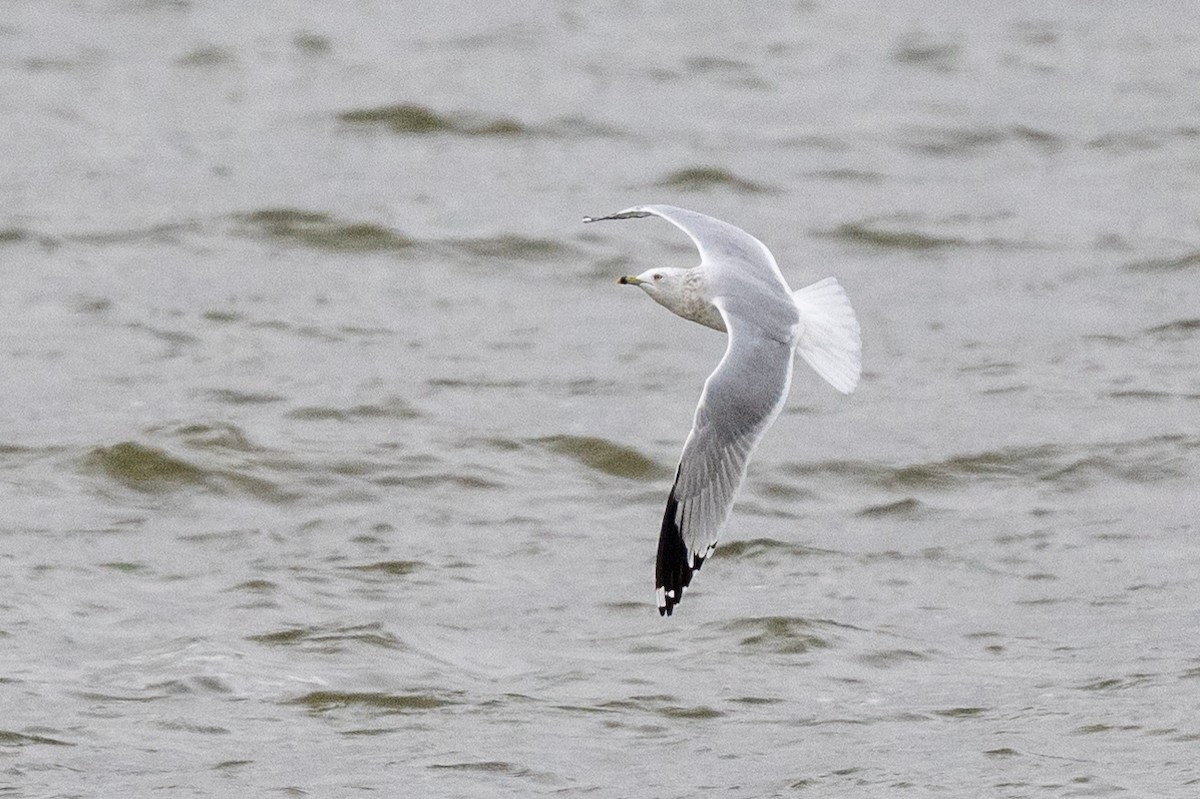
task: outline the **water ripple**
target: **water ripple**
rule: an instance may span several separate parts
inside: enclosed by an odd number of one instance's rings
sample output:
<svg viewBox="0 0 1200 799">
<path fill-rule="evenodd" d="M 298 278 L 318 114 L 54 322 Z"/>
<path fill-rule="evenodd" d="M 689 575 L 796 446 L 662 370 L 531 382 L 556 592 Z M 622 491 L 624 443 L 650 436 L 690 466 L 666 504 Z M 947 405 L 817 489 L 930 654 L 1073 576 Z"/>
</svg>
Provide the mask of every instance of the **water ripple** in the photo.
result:
<svg viewBox="0 0 1200 799">
<path fill-rule="evenodd" d="M 439 709 L 455 704 L 455 702 L 437 695 L 422 693 L 403 694 L 379 692 L 360 692 L 323 690 L 308 693 L 290 700 L 286 700 L 283 704 L 304 706 L 315 714 L 322 714 L 337 710 L 350 709 L 364 710 L 373 713 L 396 714 Z"/>
<path fill-rule="evenodd" d="M 401 103 L 342 112 L 337 115 L 338 120 L 352 125 L 374 127 L 383 127 L 393 133 L 417 135 L 440 134 L 452 134 L 470 136 L 512 136 L 530 132 L 529 128 L 511 117 L 495 117 L 489 118 L 475 114 L 444 114 L 436 112 L 425 106 L 413 103 Z"/>
<path fill-rule="evenodd" d="M 655 184 L 659 188 L 690 192 L 703 192 L 722 188 L 749 194 L 764 194 L 777 193 L 778 189 L 740 177 L 726 169 L 713 166 L 699 166 L 681 169 L 671 172 Z"/>
<path fill-rule="evenodd" d="M 393 634 L 382 629 L 380 623 L 345 626 L 331 626 L 321 625 L 306 627 L 293 627 L 266 633 L 247 636 L 247 640 L 271 646 L 298 647 L 308 648 L 323 654 L 332 654 L 346 651 L 345 643 L 360 644 L 390 650 L 406 649 L 401 640 Z"/>
<path fill-rule="evenodd" d="M 563 260 L 572 252 L 569 247 L 557 241 L 512 234 L 502 234 L 489 237 L 449 240 L 442 243 L 459 254 L 494 264 L 495 260 L 511 261 L 532 261 Z"/>
<path fill-rule="evenodd" d="M 325 213 L 286 208 L 269 208 L 239 215 L 235 218 L 243 227 L 243 233 L 322 250 L 342 251 L 403 252 L 414 247 L 415 243 L 412 239 L 375 223 L 342 221 Z"/>
<path fill-rule="evenodd" d="M 1097 478 L 1116 478 L 1133 484 L 1183 477 L 1190 473 L 1186 452 L 1197 445 L 1194 439 L 1177 434 L 1122 442 L 1105 442 L 1068 448 L 1053 444 L 1013 447 L 951 457 L 943 460 L 903 465 L 891 465 L 874 462 L 835 460 L 812 464 L 793 464 L 783 467 L 791 474 L 804 477 L 828 476 L 856 481 L 892 490 L 946 490 L 981 481 L 1024 480 L 1039 483 L 1061 484 L 1068 488 L 1079 487 L 1081 481 L 1089 482 Z M 890 512 L 906 513 L 920 510 L 907 499 L 894 507 L 880 506 L 875 511 L 886 514 Z"/>
<path fill-rule="evenodd" d="M 551 452 L 569 457 L 594 470 L 613 476 L 636 480 L 646 480 L 662 478 L 667 472 L 659 464 L 632 448 L 617 444 L 601 438 L 564 435 L 557 435 L 530 440 L 531 443 L 545 448 Z"/>
<path fill-rule="evenodd" d="M 956 237 L 936 236 L 918 230 L 890 229 L 882 228 L 874 221 L 844 223 L 823 234 L 828 237 L 842 240 L 852 243 L 869 245 L 880 248 L 923 251 L 967 246 L 968 242 L 964 239 Z"/>
<path fill-rule="evenodd" d="M 756 538 L 745 540 L 733 540 L 722 545 L 720 549 L 722 559 L 735 559 L 742 558 L 751 560 L 768 557 L 780 556 L 802 558 L 830 554 L 829 550 L 823 550 L 768 538 Z"/>
<path fill-rule="evenodd" d="M 868 506 L 859 511 L 856 515 L 866 518 L 892 518 L 906 520 L 913 520 L 918 519 L 925 515 L 928 511 L 927 507 L 917 499 L 910 497 L 893 502 Z"/>
<path fill-rule="evenodd" d="M 41 735 L 27 734 L 4 730 L 0 730 L 0 745 L 11 746 L 45 745 L 60 746 L 75 746 L 73 743 Z"/>
<path fill-rule="evenodd" d="M 1140 260 L 1127 264 L 1125 268 L 1134 272 L 1154 273 L 1167 272 L 1176 272 L 1200 266 L 1200 250 L 1176 256 L 1157 257 Z"/>
<path fill-rule="evenodd" d="M 1148 328 L 1144 332 L 1149 335 L 1162 339 L 1178 341 L 1188 339 L 1200 332 L 1200 318 L 1185 318 Z"/>
<path fill-rule="evenodd" d="M 741 646 L 751 650 L 781 654 L 802 654 L 817 649 L 825 649 L 832 645 L 830 639 L 812 632 L 820 623 L 798 617 L 771 616 L 738 619 L 724 625 L 725 630 L 744 636 L 740 641 Z"/>
</svg>

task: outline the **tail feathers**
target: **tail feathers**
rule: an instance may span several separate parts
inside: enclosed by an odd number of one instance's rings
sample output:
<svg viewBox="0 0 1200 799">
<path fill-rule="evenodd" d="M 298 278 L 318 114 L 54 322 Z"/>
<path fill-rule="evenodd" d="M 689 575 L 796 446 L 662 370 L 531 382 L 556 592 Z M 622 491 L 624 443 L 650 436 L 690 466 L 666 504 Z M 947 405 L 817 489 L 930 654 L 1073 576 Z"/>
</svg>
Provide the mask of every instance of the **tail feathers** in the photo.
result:
<svg viewBox="0 0 1200 799">
<path fill-rule="evenodd" d="M 793 298 L 798 308 L 804 328 L 797 345 L 797 352 L 818 374 L 840 392 L 848 394 L 854 391 L 861 374 L 861 334 L 859 324 L 844 290 L 834 277 L 829 277 L 793 292 Z"/>
</svg>

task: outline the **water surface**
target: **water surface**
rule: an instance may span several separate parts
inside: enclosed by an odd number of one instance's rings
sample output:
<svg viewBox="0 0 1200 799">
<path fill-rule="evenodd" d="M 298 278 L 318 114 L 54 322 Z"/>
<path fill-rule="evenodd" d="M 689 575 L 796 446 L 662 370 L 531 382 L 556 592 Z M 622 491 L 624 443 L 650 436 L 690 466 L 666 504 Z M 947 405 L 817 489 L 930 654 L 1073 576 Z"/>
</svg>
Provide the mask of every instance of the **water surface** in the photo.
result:
<svg viewBox="0 0 1200 799">
<path fill-rule="evenodd" d="M 1200 38 L 1188 3 L 1096 8 L 1063 2 L 881 8 L 866 3 L 443 4 L 420 8 L 279 1 L 234 11 L 213 2 L 12 3 L 0 28 L 0 355 L 5 387 L 0 400 L 0 781 L 5 796 L 152 795 L 697 796 L 1192 796 L 1197 783 L 1200 552 L 1194 498 L 1200 471 L 1200 100 Z M 744 226 L 768 243 L 795 288 L 834 273 L 849 290 L 863 327 L 866 375 L 848 399 L 800 368 L 788 407 L 757 453 L 725 538 L 672 619 L 654 612 L 652 575 L 658 519 L 700 388 L 724 349 L 721 335 L 674 318 L 614 278 L 696 258 L 685 236 L 654 219 L 584 228 L 579 218 L 654 200 L 692 207 Z"/>
</svg>

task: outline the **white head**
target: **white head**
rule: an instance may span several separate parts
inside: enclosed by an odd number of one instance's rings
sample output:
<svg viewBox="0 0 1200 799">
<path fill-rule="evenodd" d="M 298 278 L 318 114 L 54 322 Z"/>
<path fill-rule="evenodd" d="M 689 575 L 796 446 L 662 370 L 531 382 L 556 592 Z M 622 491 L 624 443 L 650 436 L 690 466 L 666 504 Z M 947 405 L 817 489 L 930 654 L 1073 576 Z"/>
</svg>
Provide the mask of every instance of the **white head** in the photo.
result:
<svg viewBox="0 0 1200 799">
<path fill-rule="evenodd" d="M 637 276 L 622 276 L 617 283 L 641 287 L 654 301 L 681 317 L 721 331 L 726 331 L 724 321 L 717 309 L 707 298 L 707 285 L 701 269 L 691 268 L 663 267 L 647 271 Z"/>
<path fill-rule="evenodd" d="M 674 311 L 682 305 L 685 285 L 685 277 L 690 269 L 671 267 L 664 267 L 647 271 L 637 276 L 623 276 L 618 279 L 618 284 L 638 286 L 658 303 Z"/>
</svg>

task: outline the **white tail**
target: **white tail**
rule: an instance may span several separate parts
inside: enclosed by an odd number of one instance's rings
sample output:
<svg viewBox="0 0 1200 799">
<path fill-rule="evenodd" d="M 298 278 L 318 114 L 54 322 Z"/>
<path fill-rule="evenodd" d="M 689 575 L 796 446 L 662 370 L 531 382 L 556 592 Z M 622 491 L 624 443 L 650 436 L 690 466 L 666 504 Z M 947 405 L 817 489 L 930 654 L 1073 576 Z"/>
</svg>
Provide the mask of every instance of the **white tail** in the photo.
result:
<svg viewBox="0 0 1200 799">
<path fill-rule="evenodd" d="M 859 325 L 846 293 L 834 277 L 829 277 L 793 292 L 793 297 L 799 311 L 804 328 L 797 344 L 797 352 L 818 374 L 840 392 L 848 394 L 854 391 L 861 374 L 861 335 Z"/>
</svg>

